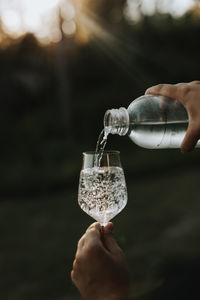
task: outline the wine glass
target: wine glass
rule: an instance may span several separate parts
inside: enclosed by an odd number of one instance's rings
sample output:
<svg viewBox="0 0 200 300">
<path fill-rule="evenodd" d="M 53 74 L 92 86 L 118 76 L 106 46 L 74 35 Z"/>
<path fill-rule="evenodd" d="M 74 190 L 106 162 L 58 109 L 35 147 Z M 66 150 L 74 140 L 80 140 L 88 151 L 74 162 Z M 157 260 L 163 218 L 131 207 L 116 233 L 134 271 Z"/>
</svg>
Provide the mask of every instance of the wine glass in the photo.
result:
<svg viewBox="0 0 200 300">
<path fill-rule="evenodd" d="M 127 200 L 127 191 L 125 179 L 123 169 L 121 165 L 120 158 L 120 151 L 104 151 L 100 159 L 95 152 L 83 152 L 83 166 L 80 175 L 79 187 L 78 196 L 78 202 L 82 210 L 92 217 L 102 225 L 103 227 L 126 206 Z M 98 161 L 98 166 L 96 166 L 96 161 Z"/>
</svg>

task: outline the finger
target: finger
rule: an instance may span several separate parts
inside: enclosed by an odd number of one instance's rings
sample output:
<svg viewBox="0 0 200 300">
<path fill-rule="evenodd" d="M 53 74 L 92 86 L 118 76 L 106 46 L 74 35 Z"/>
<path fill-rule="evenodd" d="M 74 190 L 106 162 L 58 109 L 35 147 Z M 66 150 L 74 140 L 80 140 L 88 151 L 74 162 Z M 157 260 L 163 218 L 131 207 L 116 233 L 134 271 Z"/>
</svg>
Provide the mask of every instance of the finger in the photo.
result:
<svg viewBox="0 0 200 300">
<path fill-rule="evenodd" d="M 84 246 L 85 240 L 85 233 L 78 242 L 77 246 L 77 250 L 79 248 L 82 248 Z"/>
<path fill-rule="evenodd" d="M 74 274 L 75 276 L 75 273 L 73 269 L 71 272 L 71 278 L 74 283 L 75 278 Z"/>
<path fill-rule="evenodd" d="M 83 262 L 82 257 L 75 257 L 74 261 L 73 262 L 72 269 L 75 271 L 81 270 L 80 269 L 82 265 L 82 260 Z"/>
<path fill-rule="evenodd" d="M 181 145 L 181 150 L 183 153 L 187 153 L 193 150 L 194 149 L 196 144 L 200 138 L 200 126 L 194 125 L 194 123 L 193 121 L 190 125 L 190 122 L 185 136 L 183 141 Z"/>
<path fill-rule="evenodd" d="M 101 240 L 100 229 L 101 227 L 99 223 L 93 223 L 86 231 L 86 232 L 80 240 L 78 244 L 78 246 L 77 251 L 75 256 L 76 260 L 82 259 L 88 255 L 88 253 L 93 253 L 97 251 L 101 251 L 103 249 L 103 245 Z"/>
<path fill-rule="evenodd" d="M 158 84 L 160 85 L 153 86 L 147 89 L 145 93 L 146 94 L 162 95 L 168 97 L 173 98 L 177 98 L 177 100 L 179 95 L 178 93 L 178 89 L 176 85 L 168 84 Z"/>
<path fill-rule="evenodd" d="M 110 222 L 104 227 L 104 231 L 108 231 L 113 232 L 114 228 L 114 224 L 111 222 Z"/>
<path fill-rule="evenodd" d="M 77 280 L 77 275 L 78 275 L 76 271 L 72 270 L 70 276 L 71 274 L 71 279 L 74 284 L 76 284 Z"/>
<path fill-rule="evenodd" d="M 90 243 L 94 243 L 99 244 L 101 243 L 101 228 L 100 224 L 96 222 L 96 223 L 93 224 L 86 230 L 84 242 L 84 246 Z"/>
<path fill-rule="evenodd" d="M 99 230 L 100 232 L 101 228 L 101 225 L 97 222 L 92 223 L 88 228 L 87 227 L 86 233 L 92 229 Z"/>
<path fill-rule="evenodd" d="M 85 239 L 91 236 L 95 236 L 93 237 L 97 236 L 100 237 L 101 231 L 101 225 L 97 222 L 94 223 L 88 227 L 88 229 L 86 231 L 85 235 Z"/>
<path fill-rule="evenodd" d="M 114 224 L 110 223 L 104 228 L 103 239 L 103 241 L 104 245 L 108 251 L 109 251 L 114 254 L 119 254 L 117 253 L 121 252 L 121 249 L 117 243 L 114 237 L 113 232 L 113 225 Z"/>
<path fill-rule="evenodd" d="M 94 222 L 96 223 L 91 224 L 86 231 L 86 232 L 81 238 L 78 243 L 77 248 L 78 249 L 82 248 L 84 246 L 85 242 L 86 234 L 92 229 L 98 230 L 99 228 L 99 231 L 101 227 L 99 223 L 98 222 Z"/>
<path fill-rule="evenodd" d="M 75 258 L 79 257 L 80 253 L 81 253 L 85 243 L 85 235 L 87 234 L 84 234 L 78 242 L 77 246 L 77 250 L 75 256 Z"/>
<path fill-rule="evenodd" d="M 188 84 L 200 84 L 200 81 L 196 80 L 193 81 Z"/>
<path fill-rule="evenodd" d="M 76 258 L 73 262 L 73 269 L 74 271 L 77 265 L 77 260 Z"/>
<path fill-rule="evenodd" d="M 106 226 L 102 226 L 101 229 L 101 240 L 105 248 L 109 251 L 111 250 L 107 249 L 107 247 L 104 240 L 104 234 L 106 234 L 110 232 L 113 233 L 114 226 L 112 222 L 109 222 Z"/>
</svg>

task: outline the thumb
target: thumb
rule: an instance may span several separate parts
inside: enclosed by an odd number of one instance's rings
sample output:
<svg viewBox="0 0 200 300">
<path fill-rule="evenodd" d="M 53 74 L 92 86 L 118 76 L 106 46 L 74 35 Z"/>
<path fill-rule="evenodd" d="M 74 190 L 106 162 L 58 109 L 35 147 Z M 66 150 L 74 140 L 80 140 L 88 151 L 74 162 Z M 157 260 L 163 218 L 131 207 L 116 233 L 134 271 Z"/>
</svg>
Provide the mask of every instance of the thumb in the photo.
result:
<svg viewBox="0 0 200 300">
<path fill-rule="evenodd" d="M 181 145 L 181 150 L 184 154 L 185 153 L 192 151 L 195 147 L 196 144 L 200 138 L 200 123 L 198 126 L 193 124 L 196 124 L 196 122 L 190 122 L 189 125 L 183 141 Z"/>
<path fill-rule="evenodd" d="M 118 252 L 121 251 L 121 250 L 116 241 L 114 237 L 113 230 L 113 223 L 109 222 L 107 226 L 104 227 L 103 238 L 103 243 L 106 249 L 110 252 L 114 254 L 120 253 Z"/>
</svg>

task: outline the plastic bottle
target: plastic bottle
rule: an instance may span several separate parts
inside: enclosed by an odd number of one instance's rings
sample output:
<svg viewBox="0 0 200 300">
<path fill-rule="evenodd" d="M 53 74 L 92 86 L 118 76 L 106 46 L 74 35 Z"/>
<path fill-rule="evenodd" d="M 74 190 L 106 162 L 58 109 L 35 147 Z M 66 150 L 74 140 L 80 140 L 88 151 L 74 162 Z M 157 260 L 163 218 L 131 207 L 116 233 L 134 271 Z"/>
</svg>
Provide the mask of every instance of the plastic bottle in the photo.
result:
<svg viewBox="0 0 200 300">
<path fill-rule="evenodd" d="M 184 138 L 188 125 L 188 115 L 183 105 L 177 100 L 162 96 L 152 95 L 143 95 L 132 102 L 127 109 L 123 107 L 116 109 L 107 110 L 104 117 L 104 127 L 106 134 L 117 134 L 121 136 L 128 135 L 133 142 L 142 147 L 152 149 L 175 148 L 179 148 Z M 200 147 L 200 142 L 199 140 L 196 147 Z"/>
</svg>

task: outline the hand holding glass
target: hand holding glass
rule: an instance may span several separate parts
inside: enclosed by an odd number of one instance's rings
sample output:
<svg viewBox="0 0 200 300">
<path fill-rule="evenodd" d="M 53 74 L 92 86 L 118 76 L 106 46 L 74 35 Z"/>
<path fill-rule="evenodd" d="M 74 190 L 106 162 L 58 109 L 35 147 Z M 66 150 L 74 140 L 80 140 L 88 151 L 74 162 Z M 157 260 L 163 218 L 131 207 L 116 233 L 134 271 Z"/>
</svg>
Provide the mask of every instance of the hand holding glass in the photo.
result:
<svg viewBox="0 0 200 300">
<path fill-rule="evenodd" d="M 126 206 L 127 200 L 127 191 L 125 179 L 123 170 L 121 165 L 120 158 L 120 153 L 117 151 L 104 151 L 104 152 L 100 161 L 100 166 L 95 166 L 96 158 L 97 154 L 94 152 L 87 152 L 83 153 L 83 166 L 80 175 L 78 198 L 78 202 L 82 210 L 92 217 L 102 225 L 100 226 L 104 226 Z"/>
</svg>

